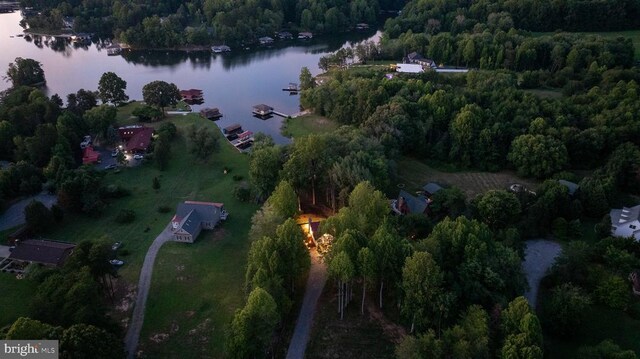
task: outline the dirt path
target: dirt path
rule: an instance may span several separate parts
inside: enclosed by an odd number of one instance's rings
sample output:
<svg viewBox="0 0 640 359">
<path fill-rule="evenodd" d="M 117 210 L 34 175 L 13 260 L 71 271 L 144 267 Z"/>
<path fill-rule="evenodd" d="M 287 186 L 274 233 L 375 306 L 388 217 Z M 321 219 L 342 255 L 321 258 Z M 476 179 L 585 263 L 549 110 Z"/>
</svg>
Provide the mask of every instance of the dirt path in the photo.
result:
<svg viewBox="0 0 640 359">
<path fill-rule="evenodd" d="M 127 352 L 127 358 L 131 359 L 135 358 L 140 334 L 144 320 L 144 314 L 146 306 L 146 302 L 150 286 L 154 262 L 159 250 L 163 244 L 171 240 L 172 233 L 168 225 L 164 231 L 159 234 L 148 249 L 140 274 L 136 300 L 132 316 L 125 339 L 125 348 Z"/>
<path fill-rule="evenodd" d="M 0 231 L 16 227 L 25 223 L 24 209 L 30 202 L 34 200 L 42 202 L 46 207 L 51 208 L 57 201 L 57 197 L 50 194 L 42 193 L 22 200 L 9 207 L 0 217 Z"/>
<path fill-rule="evenodd" d="M 525 259 L 522 264 L 523 272 L 524 270 L 530 289 L 525 293 L 525 297 L 534 309 L 537 303 L 537 296 L 540 283 L 542 279 L 546 274 L 549 268 L 554 264 L 557 257 L 562 251 L 560 244 L 554 241 L 540 239 L 526 241 L 525 255 Z"/>
<path fill-rule="evenodd" d="M 292 339 L 288 349 L 286 359 L 303 359 L 309 339 L 318 300 L 322 292 L 327 279 L 327 270 L 326 266 L 320 259 L 315 249 L 311 251 L 311 267 L 307 282 L 306 288 L 301 309 L 297 320 Z"/>
</svg>

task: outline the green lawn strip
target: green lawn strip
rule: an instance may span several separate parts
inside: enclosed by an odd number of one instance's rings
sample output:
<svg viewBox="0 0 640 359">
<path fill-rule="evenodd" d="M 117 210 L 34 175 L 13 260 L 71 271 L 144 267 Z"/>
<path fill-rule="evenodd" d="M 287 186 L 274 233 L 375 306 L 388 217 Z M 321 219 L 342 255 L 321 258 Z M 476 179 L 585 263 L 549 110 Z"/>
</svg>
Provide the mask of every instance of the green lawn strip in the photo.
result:
<svg viewBox="0 0 640 359">
<path fill-rule="evenodd" d="M 545 336 L 545 353 L 549 355 L 549 358 L 569 358 L 574 357 L 579 347 L 584 346 L 594 346 L 606 339 L 611 339 L 623 349 L 629 349 L 633 350 L 640 355 L 640 342 L 638 339 L 638 333 L 640 333 L 640 320 L 636 320 L 629 317 L 626 313 L 598 305 L 593 305 L 586 313 L 584 323 L 578 328 L 576 328 L 576 335 L 570 339 L 557 339 L 550 336 Z"/>
<path fill-rule="evenodd" d="M 572 34 L 586 35 L 595 35 L 600 36 L 605 38 L 614 39 L 620 37 L 630 38 L 633 44 L 635 52 L 635 59 L 638 60 L 640 59 L 640 30 L 633 30 L 629 31 L 625 31 L 603 32 L 575 32 Z M 538 36 L 551 35 L 556 34 L 553 32 L 536 32 L 531 34 Z"/>
<path fill-rule="evenodd" d="M 135 109 L 144 106 L 143 102 L 139 101 L 132 101 L 127 104 L 118 107 L 117 120 L 119 125 L 129 124 L 129 122 L 134 121 L 132 113 Z"/>
<path fill-rule="evenodd" d="M 0 272 L 0 286 L 2 295 L 0 295 L 0 326 L 1 328 L 7 325 L 11 325 L 16 319 L 22 316 L 29 316 L 31 312 L 30 309 L 30 301 L 25 299 L 33 297 L 37 287 L 37 283 L 33 281 L 25 279 L 16 279 L 15 274 Z"/>
<path fill-rule="evenodd" d="M 290 137 L 301 137 L 313 134 L 319 134 L 332 132 L 340 126 L 337 123 L 325 117 L 315 114 L 310 114 L 295 118 L 288 118 L 283 121 L 281 132 L 284 136 Z"/>
</svg>

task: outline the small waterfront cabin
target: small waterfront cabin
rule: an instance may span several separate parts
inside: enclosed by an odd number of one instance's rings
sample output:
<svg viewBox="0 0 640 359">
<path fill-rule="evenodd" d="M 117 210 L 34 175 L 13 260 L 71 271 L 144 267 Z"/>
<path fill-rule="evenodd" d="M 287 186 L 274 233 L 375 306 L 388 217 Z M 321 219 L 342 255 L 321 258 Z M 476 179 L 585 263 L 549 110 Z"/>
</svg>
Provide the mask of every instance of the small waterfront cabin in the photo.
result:
<svg viewBox="0 0 640 359">
<path fill-rule="evenodd" d="M 198 89 L 190 89 L 188 90 L 181 90 L 180 93 L 181 96 L 184 101 L 202 101 L 203 99 L 203 91 Z"/>
<path fill-rule="evenodd" d="M 369 29 L 369 25 L 365 23 L 360 23 L 356 25 L 356 30 L 367 30 Z"/>
<path fill-rule="evenodd" d="M 218 108 L 205 108 L 201 110 L 200 111 L 201 118 L 202 117 L 206 119 L 213 120 L 220 118 L 222 115 L 219 110 Z"/>
<path fill-rule="evenodd" d="M 240 124 L 234 124 L 227 127 L 223 128 L 223 133 L 226 135 L 235 134 L 241 132 L 242 132 L 242 128 Z"/>
<path fill-rule="evenodd" d="M 289 83 L 288 87 L 287 88 L 283 88 L 283 91 L 296 92 L 300 91 L 297 83 Z"/>
<path fill-rule="evenodd" d="M 282 31 L 277 33 L 277 37 L 281 40 L 289 40 L 293 38 L 293 36 L 290 32 L 284 31 Z"/>
<path fill-rule="evenodd" d="M 310 32 L 300 32 L 298 35 L 298 39 L 305 40 L 311 39 L 313 38 L 313 34 Z"/>
<path fill-rule="evenodd" d="M 113 44 L 106 48 L 107 54 L 109 56 L 115 56 L 120 54 L 122 50 L 122 48 L 117 44 Z"/>
<path fill-rule="evenodd" d="M 258 38 L 261 45 L 265 45 L 272 44 L 274 41 L 274 39 L 270 37 L 265 36 L 265 37 Z"/>
<path fill-rule="evenodd" d="M 259 104 L 254 106 L 253 107 L 253 113 L 259 116 L 268 116 L 272 114 L 274 109 L 271 107 L 265 104 Z"/>
<path fill-rule="evenodd" d="M 215 53 L 231 52 L 231 48 L 228 46 L 224 45 L 221 45 L 217 46 L 212 46 L 212 51 Z"/>
</svg>

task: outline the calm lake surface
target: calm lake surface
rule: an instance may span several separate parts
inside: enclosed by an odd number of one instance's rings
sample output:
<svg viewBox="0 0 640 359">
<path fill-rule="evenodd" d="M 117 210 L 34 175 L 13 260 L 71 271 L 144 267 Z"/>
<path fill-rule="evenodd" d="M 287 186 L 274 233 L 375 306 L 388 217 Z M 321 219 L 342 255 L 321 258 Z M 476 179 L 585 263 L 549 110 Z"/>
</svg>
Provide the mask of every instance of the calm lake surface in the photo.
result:
<svg viewBox="0 0 640 359">
<path fill-rule="evenodd" d="M 107 56 L 105 45 L 95 43 L 82 47 L 71 44 L 68 40 L 43 37 L 35 37 L 29 41 L 23 37 L 16 37 L 24 30 L 18 25 L 22 14 L 16 13 L 0 14 L 0 74 L 4 75 L 8 66 L 16 57 L 33 58 L 42 64 L 47 82 L 45 90 L 48 95 L 59 94 L 63 99 L 80 89 L 97 90 L 99 78 L 105 72 L 112 71 L 127 82 L 127 93 L 131 99 L 142 100 L 142 87 L 151 81 L 158 80 L 175 83 L 179 89 L 197 88 L 204 90 L 204 107 L 218 107 L 225 117 L 216 122 L 221 128 L 239 122 L 244 129 L 271 135 L 277 143 L 288 143 L 289 139 L 282 136 L 279 131 L 283 119 L 275 116 L 265 121 L 252 116 L 252 106 L 262 103 L 272 106 L 277 111 L 287 114 L 299 112 L 299 97 L 281 90 L 291 82 L 299 83 L 300 68 L 307 66 L 314 76 L 321 72 L 317 65 L 320 57 L 344 47 L 353 46 L 362 41 L 379 39 L 381 32 L 354 33 L 337 36 L 333 39 L 315 39 L 309 43 L 295 40 L 277 42 L 273 48 L 254 47 L 249 50 L 236 49 L 226 54 L 213 54 L 209 52 L 143 51 L 124 52 L 119 56 Z M 10 87 L 9 83 L 0 80 L 0 91 Z M 196 112 L 202 106 L 192 106 Z"/>
</svg>

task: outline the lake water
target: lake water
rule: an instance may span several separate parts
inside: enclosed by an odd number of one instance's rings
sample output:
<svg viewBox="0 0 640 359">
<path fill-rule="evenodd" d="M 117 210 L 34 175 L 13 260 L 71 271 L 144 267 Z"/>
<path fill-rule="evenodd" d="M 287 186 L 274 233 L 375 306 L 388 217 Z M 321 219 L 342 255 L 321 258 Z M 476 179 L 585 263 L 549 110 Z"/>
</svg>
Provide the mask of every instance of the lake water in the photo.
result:
<svg viewBox="0 0 640 359">
<path fill-rule="evenodd" d="M 65 100 L 68 93 L 75 93 L 78 89 L 97 90 L 99 78 L 105 72 L 112 71 L 127 82 L 127 93 L 131 99 L 142 99 L 142 87 L 151 81 L 158 80 L 175 83 L 179 89 L 201 88 L 204 93 L 204 107 L 218 107 L 225 117 L 216 122 L 221 128 L 239 122 L 244 129 L 271 135 L 277 143 L 289 143 L 288 139 L 279 134 L 282 118 L 275 116 L 265 121 L 252 116 L 252 105 L 263 103 L 272 106 L 277 111 L 287 114 L 299 112 L 299 97 L 281 90 L 291 82 L 299 82 L 300 69 L 306 65 L 315 76 L 322 71 L 317 66 L 320 57 L 344 47 L 353 46 L 362 41 L 379 39 L 381 32 L 354 33 L 338 36 L 332 39 L 315 39 L 309 42 L 301 42 L 297 40 L 278 42 L 271 48 L 234 49 L 230 54 L 213 54 L 209 52 L 141 51 L 123 52 L 122 56 L 107 56 L 106 51 L 99 43 L 79 48 L 63 39 L 35 37 L 30 41 L 17 35 L 22 33 L 20 12 L 6 14 L 0 14 L 0 74 L 4 75 L 8 66 L 16 57 L 33 58 L 42 64 L 47 82 L 45 90 L 48 95 L 58 94 Z M 0 80 L 0 91 L 8 88 L 10 84 Z M 194 106 L 197 111 L 201 106 Z"/>
</svg>

